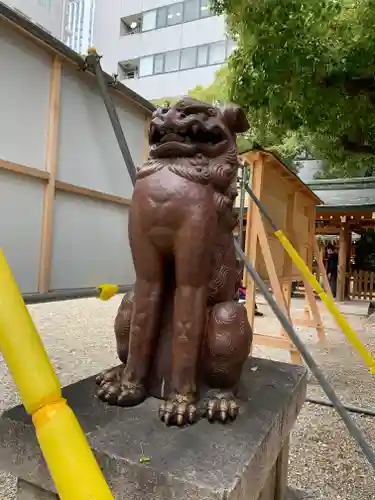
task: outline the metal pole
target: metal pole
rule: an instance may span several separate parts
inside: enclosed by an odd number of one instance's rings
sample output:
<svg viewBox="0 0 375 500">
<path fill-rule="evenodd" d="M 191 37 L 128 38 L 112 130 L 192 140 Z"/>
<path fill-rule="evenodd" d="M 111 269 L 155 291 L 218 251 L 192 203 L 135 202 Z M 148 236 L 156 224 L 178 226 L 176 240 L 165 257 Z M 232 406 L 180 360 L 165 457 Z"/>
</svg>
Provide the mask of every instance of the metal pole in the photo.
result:
<svg viewBox="0 0 375 500">
<path fill-rule="evenodd" d="M 100 292 L 99 292 L 98 288 L 91 288 L 60 290 L 52 291 L 44 293 L 31 293 L 22 295 L 24 301 L 27 305 L 44 303 L 65 301 L 72 300 L 94 297 L 98 297 Z M 125 293 L 131 289 L 131 285 L 124 285 L 118 287 L 117 293 Z"/>
<path fill-rule="evenodd" d="M 115 135 L 123 157 L 125 164 L 127 167 L 133 186 L 134 186 L 136 179 L 136 169 L 124 134 L 119 119 L 117 112 L 110 95 L 108 91 L 108 82 L 107 82 L 100 64 L 100 57 L 95 50 L 90 50 L 86 58 L 86 63 L 88 67 L 92 68 L 96 76 L 99 89 L 109 116 Z"/>
<path fill-rule="evenodd" d="M 367 416 L 375 416 L 375 409 L 358 407 L 359 406 L 347 405 L 343 405 L 347 411 Z M 307 397 L 306 402 L 327 407 L 334 408 L 334 406 L 332 402 L 312 397 Z"/>
<path fill-rule="evenodd" d="M 244 253 L 235 238 L 234 245 L 239 256 L 243 261 L 249 273 L 259 288 L 276 316 L 279 320 L 283 328 L 289 336 L 292 342 L 301 354 L 304 360 L 311 371 L 320 384 L 322 388 L 345 424 L 350 434 L 356 441 L 362 450 L 367 459 L 375 470 L 375 453 L 372 447 L 369 443 L 360 429 L 352 419 L 339 399 L 336 394 L 304 344 L 300 339 L 291 324 L 276 303 L 272 295 L 268 290 L 266 286 L 258 274 L 248 262 Z"/>
</svg>

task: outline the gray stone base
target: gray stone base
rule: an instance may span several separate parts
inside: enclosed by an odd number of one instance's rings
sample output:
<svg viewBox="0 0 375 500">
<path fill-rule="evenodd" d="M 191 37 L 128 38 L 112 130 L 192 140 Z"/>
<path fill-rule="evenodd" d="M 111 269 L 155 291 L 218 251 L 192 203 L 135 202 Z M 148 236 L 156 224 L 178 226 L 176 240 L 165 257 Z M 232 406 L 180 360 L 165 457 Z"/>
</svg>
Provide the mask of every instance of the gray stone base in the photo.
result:
<svg viewBox="0 0 375 500">
<path fill-rule="evenodd" d="M 20 479 L 19 478 L 17 486 L 17 500 L 58 500 L 58 496 L 56 494 L 49 492 Z M 314 500 L 314 497 L 312 493 L 304 492 L 304 491 L 287 488 L 285 500 Z"/>
<path fill-rule="evenodd" d="M 106 405 L 94 397 L 95 381 L 94 376 L 66 387 L 62 392 L 78 419 L 116 500 L 287 500 L 287 472 L 289 435 L 305 399 L 306 391 L 306 370 L 302 367 L 254 358 L 245 363 L 239 396 L 241 410 L 236 422 L 226 424 L 211 424 L 204 418 L 196 424 L 182 429 L 166 427 L 158 418 L 159 401 L 149 398 L 142 405 L 125 409 Z M 56 491 L 36 440 L 33 426 L 23 407 L 19 406 L 4 413 L 0 421 L 0 468 L 19 478 L 19 500 L 57 500 Z M 149 463 L 142 463 L 141 456 L 149 457 Z"/>
</svg>

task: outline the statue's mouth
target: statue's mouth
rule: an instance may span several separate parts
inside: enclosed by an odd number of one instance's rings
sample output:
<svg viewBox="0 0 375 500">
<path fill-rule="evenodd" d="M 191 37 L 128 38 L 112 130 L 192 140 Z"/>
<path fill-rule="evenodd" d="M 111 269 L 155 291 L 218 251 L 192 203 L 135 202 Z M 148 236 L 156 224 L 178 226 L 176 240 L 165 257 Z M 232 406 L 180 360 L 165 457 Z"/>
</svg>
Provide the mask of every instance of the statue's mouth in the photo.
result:
<svg viewBox="0 0 375 500">
<path fill-rule="evenodd" d="M 172 127 L 167 127 L 157 119 L 151 123 L 149 137 L 150 151 L 150 155 L 154 157 L 173 156 L 192 156 L 199 152 L 210 157 L 214 157 L 223 153 L 228 147 L 228 137 L 220 126 L 216 125 L 210 126 L 208 121 L 204 123 L 197 120 L 190 120 L 190 123 L 185 123 L 181 119 L 181 125 L 176 125 Z"/>
</svg>

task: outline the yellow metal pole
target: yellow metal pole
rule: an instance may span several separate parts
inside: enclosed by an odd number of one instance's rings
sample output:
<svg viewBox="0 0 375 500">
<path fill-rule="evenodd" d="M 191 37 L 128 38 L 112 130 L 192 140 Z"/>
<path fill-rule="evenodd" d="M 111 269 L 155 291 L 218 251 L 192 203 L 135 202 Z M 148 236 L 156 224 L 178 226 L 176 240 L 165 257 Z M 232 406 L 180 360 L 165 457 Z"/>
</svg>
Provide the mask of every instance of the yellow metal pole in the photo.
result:
<svg viewBox="0 0 375 500">
<path fill-rule="evenodd" d="M 0 350 L 17 387 L 26 410 L 31 415 L 41 449 L 61 500 L 113 500 L 113 497 L 77 420 L 73 412 L 62 397 L 60 385 L 50 362 L 3 253 L 0 248 Z"/>
<path fill-rule="evenodd" d="M 316 292 L 323 302 L 342 331 L 352 346 L 359 354 L 366 365 L 368 366 L 370 373 L 375 374 L 375 361 L 371 355 L 366 349 L 359 339 L 356 334 L 337 307 L 332 298 L 327 295 L 306 264 L 298 253 L 294 248 L 289 240 L 279 228 L 274 233 L 296 266 L 304 277 Z"/>
</svg>

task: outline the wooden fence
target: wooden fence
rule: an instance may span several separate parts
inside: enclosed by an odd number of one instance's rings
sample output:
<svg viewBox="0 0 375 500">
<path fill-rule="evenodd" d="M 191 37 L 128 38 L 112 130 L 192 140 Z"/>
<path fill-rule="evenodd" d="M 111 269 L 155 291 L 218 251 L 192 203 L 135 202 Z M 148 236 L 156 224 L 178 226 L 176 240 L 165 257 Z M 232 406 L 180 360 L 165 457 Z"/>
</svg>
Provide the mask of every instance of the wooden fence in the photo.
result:
<svg viewBox="0 0 375 500">
<path fill-rule="evenodd" d="M 352 271 L 348 276 L 349 283 L 348 284 L 348 294 L 350 299 L 352 300 L 356 299 L 369 300 L 375 299 L 375 273 L 370 271 Z"/>
</svg>

